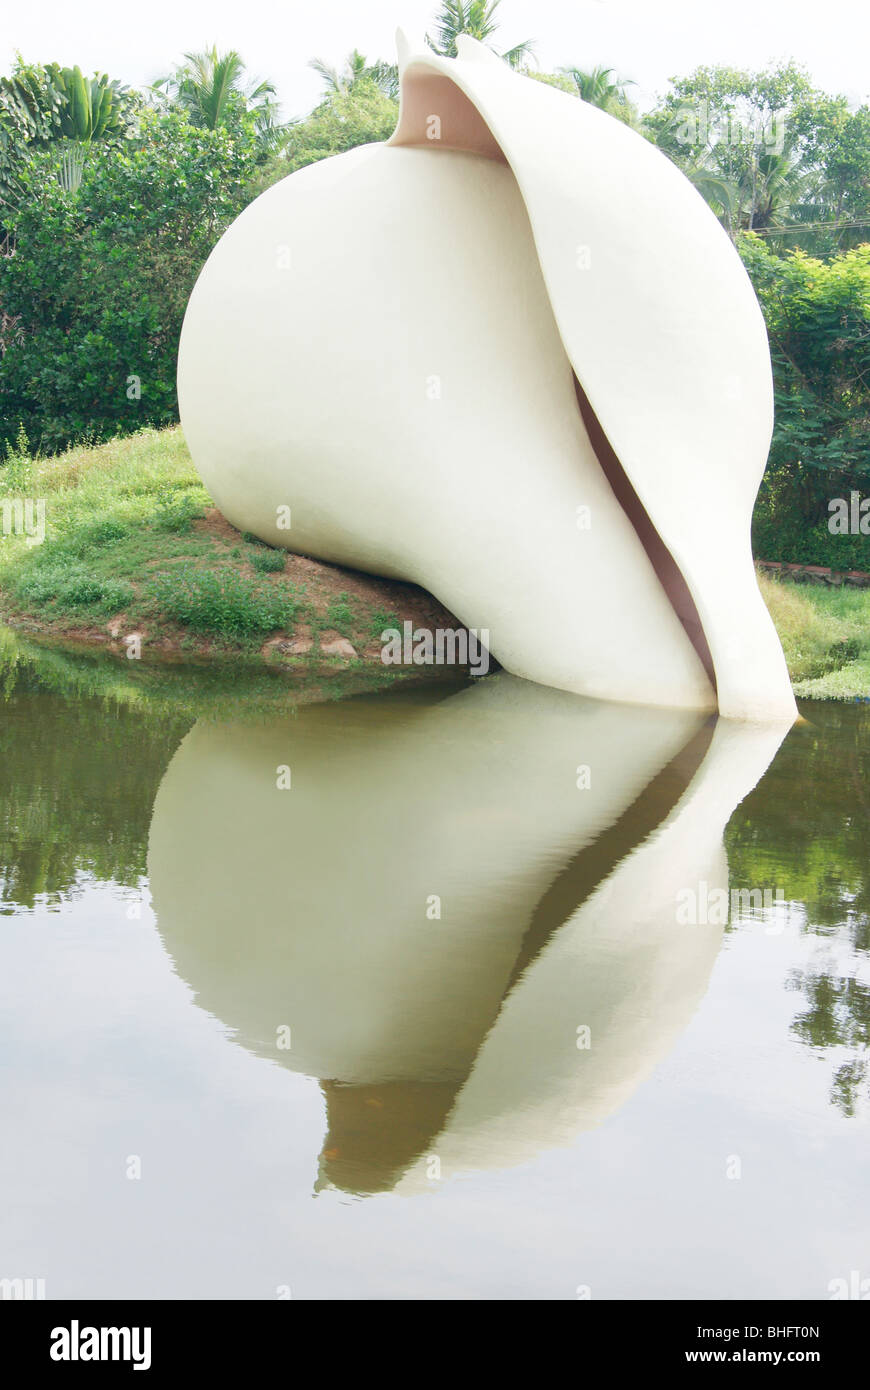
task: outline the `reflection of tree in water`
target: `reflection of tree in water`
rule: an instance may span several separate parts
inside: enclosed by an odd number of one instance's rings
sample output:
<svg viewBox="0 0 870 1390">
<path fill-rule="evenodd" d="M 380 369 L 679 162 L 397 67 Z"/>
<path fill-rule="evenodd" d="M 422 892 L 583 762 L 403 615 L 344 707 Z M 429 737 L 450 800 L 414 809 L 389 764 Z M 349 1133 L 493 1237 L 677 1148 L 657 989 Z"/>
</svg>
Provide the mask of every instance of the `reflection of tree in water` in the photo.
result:
<svg viewBox="0 0 870 1390">
<path fill-rule="evenodd" d="M 148 832 L 154 795 L 167 763 L 190 721 L 147 717 L 145 710 L 94 694 L 76 693 L 70 700 L 53 693 L 57 685 L 30 661 L 4 662 L 0 712 L 0 914 L 19 906 L 32 907 L 39 895 L 55 902 L 66 896 L 84 874 L 134 887 L 144 875 Z"/>
<path fill-rule="evenodd" d="M 870 989 L 853 976 L 821 971 L 791 971 L 786 987 L 805 992 L 809 1006 L 805 1012 L 799 1014 L 792 1025 L 792 1032 L 805 1044 L 821 1051 L 827 1048 L 846 1048 L 855 1052 L 855 1056 L 835 1069 L 830 1099 L 845 1116 L 854 1115 L 867 1076 L 870 1059 Z"/>
<path fill-rule="evenodd" d="M 197 719 L 257 719 L 314 698 L 332 698 L 383 682 L 379 672 L 351 673 L 337 685 L 321 676 L 289 685 L 279 671 L 214 662 L 207 665 L 132 661 L 98 650 L 89 652 L 33 643 L 0 625 L 0 915 L 20 906 L 32 908 L 38 895 L 56 902 L 68 894 L 83 875 L 134 887 L 146 872 L 147 837 L 157 788 L 179 742 Z"/>
<path fill-rule="evenodd" d="M 843 704 L 812 704 L 803 710 L 810 723 L 796 727 L 785 741 L 766 776 L 734 814 L 726 834 L 732 887 L 772 885 L 783 889 L 786 900 L 804 905 L 807 929 L 841 944 L 857 964 L 870 954 L 870 876 L 867 872 L 870 828 L 870 712 L 866 707 Z M 870 1076 L 870 991 L 843 962 L 790 973 L 787 988 L 805 993 L 807 1008 L 796 1017 L 791 1030 L 802 1043 L 822 1052 L 836 1048 L 854 1050 L 854 1057 L 833 1067 L 831 1101 L 845 1115 L 853 1115 Z"/>
</svg>

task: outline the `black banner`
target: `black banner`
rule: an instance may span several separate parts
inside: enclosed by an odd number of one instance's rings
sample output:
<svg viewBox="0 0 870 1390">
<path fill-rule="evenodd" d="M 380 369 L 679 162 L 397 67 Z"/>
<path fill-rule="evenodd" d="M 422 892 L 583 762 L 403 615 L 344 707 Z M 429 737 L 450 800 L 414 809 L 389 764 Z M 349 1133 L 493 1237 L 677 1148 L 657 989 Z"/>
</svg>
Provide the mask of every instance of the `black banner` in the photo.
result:
<svg viewBox="0 0 870 1390">
<path fill-rule="evenodd" d="M 150 1375 L 189 1370 L 223 1379 L 231 1372 L 249 1370 L 269 1359 L 292 1373 L 301 1347 L 291 1352 L 287 1339 L 318 1331 L 316 1308 L 310 1302 L 269 1302 L 0 1302 L 0 1335 L 22 1369 L 65 1376 L 109 1369 L 113 1374 Z M 759 1366 L 774 1368 L 801 1366 L 829 1373 L 852 1368 L 868 1324 L 867 1309 L 859 1299 L 840 1302 L 597 1302 L 580 1299 L 571 1308 L 549 1314 L 558 1329 L 583 1340 L 574 1344 L 584 1367 L 602 1362 L 616 1375 L 625 1371 L 670 1372 L 679 1367 L 702 1373 L 713 1366 L 732 1371 Z M 371 1338 L 379 1339 L 376 1310 L 347 1304 L 345 1333 L 339 1341 L 350 1359 L 356 1353 L 369 1376 L 374 1373 L 380 1356 L 372 1354 Z M 416 1313 L 406 1305 L 407 1335 L 413 1339 Z M 430 1344 L 434 1332 L 427 1313 L 426 1345 Z M 315 1348 L 309 1345 L 304 1355 L 307 1363 Z M 335 1336 L 330 1337 L 330 1364 Z"/>
</svg>

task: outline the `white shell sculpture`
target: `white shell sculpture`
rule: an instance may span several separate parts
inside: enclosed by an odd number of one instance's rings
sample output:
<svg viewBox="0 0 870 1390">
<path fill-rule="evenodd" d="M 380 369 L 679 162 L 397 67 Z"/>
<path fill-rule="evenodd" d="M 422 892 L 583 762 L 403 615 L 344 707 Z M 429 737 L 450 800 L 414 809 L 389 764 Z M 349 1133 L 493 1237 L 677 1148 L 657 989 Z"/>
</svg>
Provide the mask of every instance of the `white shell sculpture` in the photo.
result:
<svg viewBox="0 0 870 1390">
<path fill-rule="evenodd" d="M 539 683 L 606 699 L 705 710 L 737 718 L 791 721 L 796 711 L 781 647 L 758 590 L 750 548 L 750 516 L 773 426 L 771 374 L 764 320 L 738 255 L 708 207 L 683 175 L 643 137 L 583 101 L 513 72 L 480 44 L 460 39 L 458 59 L 401 51 L 401 108 L 397 130 L 387 144 L 364 146 L 301 170 L 271 188 L 246 209 L 218 243 L 192 292 L 179 347 L 179 397 L 182 422 L 195 464 L 229 521 L 268 540 L 342 565 L 415 582 L 435 594 L 467 626 L 489 630 L 489 649 L 508 671 Z"/>
</svg>

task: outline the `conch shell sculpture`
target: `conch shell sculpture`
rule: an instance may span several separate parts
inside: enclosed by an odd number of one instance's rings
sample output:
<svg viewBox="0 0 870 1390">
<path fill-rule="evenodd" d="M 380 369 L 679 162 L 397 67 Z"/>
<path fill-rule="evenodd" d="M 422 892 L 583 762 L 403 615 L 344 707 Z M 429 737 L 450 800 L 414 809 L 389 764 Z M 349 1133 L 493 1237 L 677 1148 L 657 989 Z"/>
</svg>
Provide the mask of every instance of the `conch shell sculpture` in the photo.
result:
<svg viewBox="0 0 870 1390">
<path fill-rule="evenodd" d="M 456 60 L 410 49 L 400 33 L 401 100 L 398 127 L 388 143 L 363 146 L 298 171 L 255 199 L 218 242 L 191 295 L 179 350 L 179 397 L 182 422 L 195 464 L 229 521 L 270 541 L 343 565 L 414 582 L 433 592 L 467 626 L 488 630 L 490 651 L 510 673 L 563 690 L 618 701 L 705 710 L 749 720 L 792 721 L 796 712 L 782 651 L 757 587 L 750 547 L 750 517 L 773 429 L 771 371 L 764 320 L 738 255 L 708 206 L 674 165 L 636 132 L 577 98 L 515 73 L 481 44 L 460 38 Z"/>
</svg>

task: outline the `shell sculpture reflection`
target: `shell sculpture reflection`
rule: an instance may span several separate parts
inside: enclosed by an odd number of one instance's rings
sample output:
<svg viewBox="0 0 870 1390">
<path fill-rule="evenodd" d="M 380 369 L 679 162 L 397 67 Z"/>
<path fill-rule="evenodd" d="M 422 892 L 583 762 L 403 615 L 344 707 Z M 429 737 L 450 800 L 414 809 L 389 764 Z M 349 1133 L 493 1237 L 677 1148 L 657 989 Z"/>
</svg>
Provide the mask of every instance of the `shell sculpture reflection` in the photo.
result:
<svg viewBox="0 0 870 1390">
<path fill-rule="evenodd" d="M 678 169 L 639 134 L 582 101 L 514 72 L 477 41 L 460 39 L 457 59 L 410 51 L 400 33 L 401 100 L 398 127 L 388 143 L 363 146 L 298 171 L 261 195 L 222 236 L 194 288 L 183 327 L 179 363 L 180 417 L 195 463 L 219 507 L 235 526 L 324 560 L 416 583 L 431 591 L 467 626 L 488 630 L 490 650 L 508 671 L 532 681 L 599 698 L 721 712 L 732 718 L 791 721 L 796 711 L 781 647 L 756 585 L 749 522 L 773 427 L 771 374 L 764 320 L 737 253 L 708 207 Z"/>
<path fill-rule="evenodd" d="M 702 911 L 687 925 L 677 909 L 685 894 L 728 900 L 729 874 L 722 834 L 734 810 L 761 778 L 784 737 L 781 724 L 711 720 L 701 713 L 585 700 L 501 673 L 436 701 L 402 693 L 299 706 L 294 715 L 222 724 L 203 719 L 183 738 L 160 784 L 149 834 L 148 873 L 159 932 L 176 972 L 195 992 L 196 1004 L 228 1029 L 228 1043 L 320 1081 L 327 1112 L 319 1182 L 355 1192 L 430 1190 L 425 1158 L 440 1155 L 443 1176 L 527 1162 L 613 1116 L 675 1045 L 697 1010 L 722 944 L 724 918 Z M 593 777 L 581 796 L 566 773 L 580 757 L 594 762 Z M 293 769 L 293 794 L 277 794 L 271 770 L 286 761 Z M 578 1023 L 591 1029 L 592 1048 L 578 1052 Z M 291 1027 L 292 1047 L 275 1044 L 280 1023 Z M 438 894 L 437 918 L 423 909 Z"/>
</svg>

